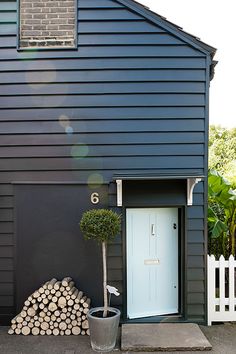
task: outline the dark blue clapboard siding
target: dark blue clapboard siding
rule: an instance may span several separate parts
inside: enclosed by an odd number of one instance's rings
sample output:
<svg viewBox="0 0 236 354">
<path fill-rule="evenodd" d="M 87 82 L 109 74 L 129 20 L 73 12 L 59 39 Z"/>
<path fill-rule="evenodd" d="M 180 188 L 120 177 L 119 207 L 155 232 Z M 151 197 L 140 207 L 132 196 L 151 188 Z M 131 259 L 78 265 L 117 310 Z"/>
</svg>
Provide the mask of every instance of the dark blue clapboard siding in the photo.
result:
<svg viewBox="0 0 236 354">
<path fill-rule="evenodd" d="M 204 232 L 202 229 L 200 233 L 199 230 L 189 230 L 188 232 L 188 236 L 187 240 L 189 244 L 192 243 L 197 243 L 195 242 L 202 243 L 204 242 Z M 201 200 L 199 203 L 201 203 L 201 206 L 202 204 Z"/>
<path fill-rule="evenodd" d="M 177 144 L 182 143 L 187 144 L 204 143 L 204 132 L 160 132 L 155 133 L 151 132 L 146 133 L 140 132 L 123 132 L 119 133 L 115 132 L 109 133 L 75 134 L 69 133 L 65 134 L 63 133 L 59 134 L 47 132 L 49 134 L 39 134 L 35 135 L 31 134 L 9 134 L 1 136 L 1 143 L 4 145 L 54 145 L 73 145 L 81 142 L 84 144 L 97 144 L 101 145 L 118 144 L 127 144 L 128 141 L 131 144 L 142 144 L 149 143 L 168 144 L 166 143 Z"/>
<path fill-rule="evenodd" d="M 57 83 L 61 82 L 65 83 L 72 82 L 77 82 L 81 83 L 86 82 L 138 82 L 142 81 L 147 82 L 151 81 L 166 82 L 184 81 L 191 82 L 195 81 L 197 82 L 201 82 L 205 80 L 205 70 L 179 70 L 181 69 L 174 70 L 170 69 L 154 70 L 140 70 L 124 70 L 114 71 L 105 70 L 76 71 L 61 71 L 57 73 L 55 70 L 42 72 L 18 73 L 1 73 L 0 78 L 2 83 L 11 83 L 14 79 L 16 84 L 20 83 L 27 84 L 31 83 L 31 85 L 37 83 Z"/>
<path fill-rule="evenodd" d="M 13 242 L 13 239 L 12 234 L 4 234 L 0 233 L 0 245 L 3 246 L 9 246 L 9 245 L 11 246 Z"/>
<path fill-rule="evenodd" d="M 23 158 L 32 157 L 71 157 L 78 158 L 85 154 L 87 157 L 110 156 L 123 156 L 124 154 L 127 156 L 189 156 L 199 156 L 203 155 L 203 148 L 201 144 L 192 144 L 187 150 L 185 144 L 167 144 L 163 145 L 151 144 L 135 144 L 131 145 L 126 144 L 122 145 L 92 145 L 76 144 L 73 146 L 52 146 L 47 145 L 45 146 L 30 146 L 30 150 L 26 143 L 22 146 L 5 146 L 0 148 L 0 158 L 14 158 L 19 157 Z M 3 197 L 0 201 L 0 207 L 6 207 L 12 203 L 11 199 L 8 197 Z"/>
<path fill-rule="evenodd" d="M 69 95 L 34 96 L 33 98 L 26 100 L 22 100 L 22 97 L 17 96 L 13 97 L 5 97 L 3 100 L 3 104 L 0 108 L 12 108 L 10 107 L 19 108 L 31 108 L 33 107 L 38 108 L 43 106 L 50 107 L 60 106 L 61 107 L 108 107 L 118 107 L 122 105 L 126 107 L 130 107 L 161 106 L 200 106 L 204 106 L 205 98 L 204 94 L 174 94 L 170 95 L 166 94 L 148 94 L 144 95 L 140 94 L 118 95 L 106 95 L 102 94 L 100 95 L 74 95 L 68 96 Z"/>
<path fill-rule="evenodd" d="M 164 33 L 160 34 L 150 34 L 149 35 L 143 34 L 120 34 L 118 38 L 114 38 L 114 34 L 79 34 L 79 46 L 100 45 L 135 45 L 147 45 L 159 43 L 157 44 L 162 45 L 182 45 L 181 41 L 177 39 L 173 39 L 173 37 Z M 6 37 L 7 36 L 0 38 L 0 48 L 14 47 L 16 44 L 16 36 L 12 36 Z"/>
<path fill-rule="evenodd" d="M 176 109 L 176 107 L 170 107 L 168 106 L 163 109 L 163 107 L 144 107 L 146 108 L 138 107 L 119 107 L 119 109 L 110 107 L 82 108 L 63 108 L 63 113 L 60 107 L 49 108 L 47 107 L 40 108 L 36 110 L 30 108 L 24 109 L 16 109 L 13 107 L 9 109 L 1 109 L 1 115 L 0 120 L 15 121 L 32 121 L 32 115 L 34 116 L 34 120 L 44 121 L 51 120 L 55 120 L 60 121 L 60 119 L 68 119 L 71 121 L 82 119 L 86 121 L 89 120 L 104 119 L 108 120 L 119 119 L 155 119 L 158 117 L 159 120 L 166 119 L 183 119 L 185 118 L 190 119 L 205 118 L 205 107 L 181 107 L 181 109 Z"/>
<path fill-rule="evenodd" d="M 7 196 L 12 197 L 13 195 L 13 188 L 12 184 L 8 182 L 8 184 L 0 184 L 0 196 L 3 197 Z"/>
<path fill-rule="evenodd" d="M 114 21 L 116 22 L 110 21 L 100 21 L 98 22 L 93 20 L 93 26 L 90 21 L 84 21 L 78 23 L 78 34 L 91 33 L 99 34 L 104 33 L 164 33 L 165 31 L 158 27 L 149 23 L 143 19 L 135 21 Z M 16 21 L 14 18 L 14 21 L 6 23 L 0 21 L 0 34 L 10 36 L 12 35 L 16 36 L 17 29 L 16 26 Z"/>
<path fill-rule="evenodd" d="M 7 246 L 5 245 L 0 248 L 0 257 L 8 258 L 12 258 L 13 256 L 13 246 Z M 0 286 L 0 290 L 3 289 L 4 285 L 2 283 Z M 13 290 L 13 286 L 11 286 L 11 287 Z M 10 288 L 10 286 L 8 287 Z M 11 211 L 12 213 L 12 210 Z"/>
<path fill-rule="evenodd" d="M 78 15 L 78 21 L 79 23 L 86 20 L 87 21 L 94 21 L 92 20 L 101 21 L 107 20 L 112 21 L 118 21 L 123 20 L 121 21 L 131 20 L 136 21 L 134 20 L 144 19 L 139 15 L 130 11 L 126 11 L 128 10 L 124 8 L 118 8 L 110 9 L 109 7 L 104 10 L 104 9 L 94 6 L 96 7 L 89 9 L 91 8 L 82 9 L 84 8 L 79 8 Z"/>
<path fill-rule="evenodd" d="M 200 244 L 196 242 L 197 243 L 193 243 L 189 245 L 189 255 L 194 256 L 195 256 L 199 254 L 203 254 L 204 252 L 204 248 L 203 244 Z"/>
<path fill-rule="evenodd" d="M 162 27 L 147 20 L 140 14 L 130 10 L 115 0 L 78 0 L 78 50 L 59 50 L 17 51 L 16 0 L 0 1 L 0 160 L 0 314 L 0 320 L 12 317 L 14 313 L 13 248 L 13 237 L 14 225 L 13 204 L 14 196 L 12 182 L 85 182 L 92 173 L 100 173 L 105 182 L 110 182 L 113 175 L 121 172 L 125 174 L 159 173 L 164 174 L 201 175 L 205 173 L 205 140 L 206 98 L 208 79 L 207 57 L 205 52 L 197 49 Z M 195 188 L 193 207 L 189 208 L 187 220 L 187 284 L 187 315 L 189 320 L 203 320 L 205 300 L 204 267 L 204 205 L 203 182 Z M 122 291 L 122 241 L 119 237 L 109 250 L 109 280 Z M 116 206 L 116 195 L 115 184 L 111 183 L 110 206 Z"/>
<path fill-rule="evenodd" d="M 106 83 L 106 85 L 103 83 L 62 83 L 45 85 L 39 84 L 34 84 L 33 90 L 28 84 L 5 84 L 2 88 L 4 91 L 4 96 L 21 95 L 35 96 L 36 95 L 49 95 L 53 94 L 59 95 L 68 94 L 66 95 L 85 94 L 114 94 L 144 93 L 182 93 L 205 93 L 205 86 L 203 82 L 186 82 L 182 83 L 178 82 L 142 82 L 138 82 Z"/>
<path fill-rule="evenodd" d="M 95 133 L 132 132 L 187 132 L 191 132 L 204 131 L 204 119 L 198 119 L 193 120 L 183 119 L 173 120 L 169 121 L 168 119 L 160 120 L 133 120 L 125 119 L 127 120 L 116 120 L 112 121 L 104 120 L 75 121 L 71 122 L 70 125 L 73 130 L 73 133 L 89 133 L 87 134 Z M 61 119 L 61 121 L 53 122 L 18 122 L 6 123 L 8 122 L 0 122 L 0 128 L 1 134 L 24 134 L 27 129 L 27 134 L 46 134 L 51 132 L 56 133 L 65 133 L 65 124 L 67 127 L 68 121 Z M 150 95 L 146 96 L 150 98 Z"/>
<path fill-rule="evenodd" d="M 78 23 L 78 34 L 89 33 L 93 33 L 97 34 L 106 33 L 164 33 L 163 29 L 157 26 L 155 26 L 140 18 L 139 20 L 133 21 L 121 21 L 123 20 L 117 21 L 99 21 L 93 20 L 91 25 L 91 21 L 84 21 Z"/>
<path fill-rule="evenodd" d="M 203 53 L 186 45 L 179 45 L 168 46 L 156 44 L 157 45 L 138 45 L 134 44 L 133 46 L 127 45 L 118 45 L 104 46 L 100 45 L 84 46 L 79 46 L 79 57 L 84 58 L 121 58 L 123 57 L 132 58 L 161 57 L 159 58 L 170 57 L 187 57 L 191 58 L 193 57 L 204 58 Z M 62 50 L 48 51 L 46 55 L 45 52 L 41 51 L 35 52 L 25 51 L 16 53 L 14 48 L 3 48 L 0 55 L 1 59 L 6 60 L 12 60 L 13 57 L 20 60 L 26 60 L 31 59 L 35 57 L 40 59 L 51 58 L 49 59 L 60 58 L 74 58 L 78 57 L 78 53 L 75 51 L 60 51 Z"/>
<path fill-rule="evenodd" d="M 12 272 L 13 268 L 13 259 L 11 258 L 0 258 L 0 263 L 1 271 L 6 271 L 11 270 Z"/>
<path fill-rule="evenodd" d="M 117 169 L 118 171 L 138 169 L 147 171 L 155 169 L 171 169 L 176 160 L 176 156 L 156 156 L 154 160 L 152 156 L 146 156 L 142 158 L 136 155 L 131 158 L 126 156 L 102 157 L 94 157 L 96 158 L 85 157 L 70 159 L 72 158 L 28 158 L 20 159 L 22 158 L 12 159 L 0 159 L 0 171 L 38 171 L 36 170 L 44 171 L 48 171 L 55 170 L 53 171 L 68 170 L 98 170 L 101 174 L 103 170 L 113 170 Z M 203 162 L 203 156 L 178 156 L 178 165 L 179 169 L 184 168 L 188 164 L 189 168 L 195 169 L 196 168 L 201 169 Z M 203 223 L 202 219 L 189 219 L 189 229 L 195 229 L 201 227 Z"/>
<path fill-rule="evenodd" d="M 181 69 L 205 69 L 206 61 L 204 58 L 193 58 L 189 59 L 183 58 L 151 58 L 111 58 L 105 62 L 103 59 L 82 59 L 78 60 L 73 58 L 61 59 L 55 59 L 53 62 L 37 58 L 25 61 L 17 61 L 13 60 L 1 61 L 0 72 L 17 72 L 22 71 L 26 72 L 52 70 L 85 70 L 126 69 L 126 70 L 131 69 L 174 69 L 172 68 Z"/>
<path fill-rule="evenodd" d="M 35 182 L 48 183 L 52 182 L 59 183 L 71 183 L 71 181 L 79 181 L 81 180 L 87 183 L 89 176 L 97 174 L 98 170 L 61 170 L 60 172 L 52 170 L 44 171 L 39 170 L 37 171 L 24 171 L 24 173 L 21 171 L 1 171 L 0 176 L 0 184 L 7 184 L 9 180 L 21 182 L 28 182 L 26 183 Z M 175 176 L 179 173 L 179 169 L 174 168 L 167 169 L 167 168 L 160 169 L 157 168 L 145 171 L 152 175 L 162 175 L 164 176 L 172 174 Z M 183 176 L 193 174 L 198 175 L 202 175 L 202 169 L 196 168 L 186 168 L 181 170 Z M 111 174 L 114 175 L 117 173 L 117 169 L 103 170 L 102 177 L 105 182 L 110 178 Z M 143 169 L 135 169 L 131 170 L 129 174 L 134 175 L 143 175 Z M 10 223 L 7 223 L 6 228 L 12 231 L 14 226 Z M 122 170 L 123 175 L 128 170 Z M 8 233 L 8 231 L 4 231 L 3 233 Z"/>
<path fill-rule="evenodd" d="M 205 277 L 204 273 L 204 269 L 202 268 L 189 268 L 187 273 L 187 277 L 188 281 L 204 281 Z M 194 295 L 194 293 L 189 293 L 189 295 Z M 196 293 L 201 293 L 201 291 L 199 288 L 199 292 Z"/>
<path fill-rule="evenodd" d="M 187 272 L 188 288 L 187 303 L 187 311 L 188 317 L 195 321 L 199 322 L 204 315 L 205 309 L 205 288 L 206 282 L 204 270 L 205 266 L 204 253 L 205 255 L 205 236 L 204 213 L 203 186 L 202 182 L 195 187 L 194 200 L 193 206 L 188 208 L 187 214 L 188 218 L 187 227 L 187 236 L 188 248 L 187 265 L 188 263 Z"/>
<path fill-rule="evenodd" d="M 93 0 L 80 0 L 78 4 L 79 9 L 86 8 L 106 8 L 104 9 L 111 8 L 123 8 L 124 6 L 114 1 L 106 0 L 100 0 L 96 2 Z"/>
<path fill-rule="evenodd" d="M 13 219 L 13 209 L 8 208 L 10 209 L 3 208 L 5 209 L 0 209 L 0 221 L 12 221 Z M 1 250 L 0 252 L 0 257 L 1 255 Z"/>
<path fill-rule="evenodd" d="M 17 7 L 17 5 L 15 1 L 9 0 L 11 1 L 1 1 L 1 6 L 0 10 L 3 14 L 5 10 L 7 12 L 13 11 L 16 11 Z"/>
<path fill-rule="evenodd" d="M 0 194 L 0 208 L 7 208 L 12 206 L 12 197 L 6 196 L 1 196 Z"/>
</svg>

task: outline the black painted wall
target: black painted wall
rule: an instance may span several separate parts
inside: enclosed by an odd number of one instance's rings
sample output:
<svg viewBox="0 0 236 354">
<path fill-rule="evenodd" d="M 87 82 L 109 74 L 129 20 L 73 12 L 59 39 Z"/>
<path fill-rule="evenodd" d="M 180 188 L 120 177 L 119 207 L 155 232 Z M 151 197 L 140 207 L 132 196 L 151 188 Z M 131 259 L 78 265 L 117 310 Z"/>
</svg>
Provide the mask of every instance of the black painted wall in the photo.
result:
<svg viewBox="0 0 236 354">
<path fill-rule="evenodd" d="M 14 253 L 15 247 L 13 235 L 16 228 L 14 216 L 14 183 L 24 182 L 51 183 L 109 183 L 110 206 L 116 206 L 115 184 L 111 183 L 113 175 L 118 173 L 135 174 L 152 174 L 206 175 L 209 71 L 210 59 L 209 53 L 180 38 L 178 30 L 167 30 L 117 1 L 109 0 L 78 0 L 78 50 L 17 51 L 17 20 L 16 1 L 8 0 L 0 3 L 0 171 L 0 324 L 10 319 L 15 313 Z M 194 207 L 187 207 L 187 301 L 186 316 L 191 321 L 205 321 L 205 283 L 204 186 L 201 182 L 194 192 Z M 109 278 L 115 284 L 122 288 L 122 243 L 120 238 L 110 247 L 109 262 Z"/>
<path fill-rule="evenodd" d="M 69 184 L 71 185 L 56 184 L 58 185 L 17 184 L 14 188 L 15 199 L 16 261 L 16 308 L 19 313 L 21 310 L 25 299 L 44 283 L 48 279 L 56 278 L 61 279 L 67 276 L 71 276 L 79 288 L 84 294 L 93 299 L 93 306 L 99 306 L 102 302 L 102 282 L 100 281 L 102 277 L 102 250 L 94 240 L 85 241 L 80 229 L 79 224 L 83 212 L 90 208 L 90 198 L 91 190 L 87 185 Z M 100 206 L 106 208 L 108 201 L 108 186 L 101 186 L 95 190 L 99 190 L 100 200 Z"/>
</svg>

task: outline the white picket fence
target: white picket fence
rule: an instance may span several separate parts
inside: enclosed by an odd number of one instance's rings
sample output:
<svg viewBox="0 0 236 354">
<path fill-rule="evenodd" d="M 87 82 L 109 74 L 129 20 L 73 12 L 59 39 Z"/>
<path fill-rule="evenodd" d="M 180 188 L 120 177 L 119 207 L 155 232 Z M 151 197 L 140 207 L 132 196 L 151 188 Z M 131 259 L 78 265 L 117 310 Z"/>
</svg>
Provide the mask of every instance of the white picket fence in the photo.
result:
<svg viewBox="0 0 236 354">
<path fill-rule="evenodd" d="M 208 254 L 208 325 L 212 325 L 212 322 L 217 322 L 236 321 L 236 292 L 235 283 L 236 261 L 232 255 L 229 258 L 229 260 L 225 260 L 224 256 L 221 256 L 217 261 L 213 255 L 209 256 Z M 217 282 L 220 285 L 217 288 Z"/>
</svg>

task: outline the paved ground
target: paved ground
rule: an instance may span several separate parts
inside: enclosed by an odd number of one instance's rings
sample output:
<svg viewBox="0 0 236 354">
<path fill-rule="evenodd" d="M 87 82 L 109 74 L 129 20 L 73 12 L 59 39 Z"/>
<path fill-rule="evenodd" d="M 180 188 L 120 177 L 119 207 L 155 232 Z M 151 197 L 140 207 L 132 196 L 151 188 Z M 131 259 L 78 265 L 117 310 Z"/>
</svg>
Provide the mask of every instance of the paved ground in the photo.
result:
<svg viewBox="0 0 236 354">
<path fill-rule="evenodd" d="M 125 324 L 122 326 L 121 345 L 121 349 L 124 351 L 150 351 L 152 352 L 157 351 L 192 351 L 211 350 L 212 346 L 197 324 L 191 323 L 150 323 L 142 324 Z"/>
<path fill-rule="evenodd" d="M 64 336 L 60 337 L 48 336 L 29 336 L 13 335 L 11 336 L 7 334 L 7 327 L 0 327 L 0 354 L 95 354 L 90 348 L 89 339 L 87 336 Z M 198 353 L 215 354 L 236 354 L 236 323 L 234 324 L 222 324 L 209 327 L 200 326 L 201 329 L 213 346 L 213 350 L 211 351 L 198 352 Z M 169 352 L 167 353 L 180 354 L 192 354 L 197 352 L 176 352 Z M 122 353 L 117 347 L 114 353 Z M 163 353 L 164 352 L 154 352 L 154 354 Z M 131 354 L 128 352 L 123 352 L 123 354 Z M 139 352 L 143 354 L 144 352 Z"/>
</svg>

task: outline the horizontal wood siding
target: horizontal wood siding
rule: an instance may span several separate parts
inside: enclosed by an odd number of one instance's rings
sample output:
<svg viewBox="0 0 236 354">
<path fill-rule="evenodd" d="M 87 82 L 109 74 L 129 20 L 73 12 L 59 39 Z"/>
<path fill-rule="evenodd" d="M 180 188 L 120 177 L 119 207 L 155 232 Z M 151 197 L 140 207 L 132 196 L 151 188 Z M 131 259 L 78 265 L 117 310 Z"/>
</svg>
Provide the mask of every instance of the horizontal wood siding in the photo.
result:
<svg viewBox="0 0 236 354">
<path fill-rule="evenodd" d="M 115 296 L 111 297 L 111 304 L 118 307 L 123 311 L 123 305 L 122 301 L 125 294 L 123 287 L 123 250 L 122 237 L 123 236 L 119 235 L 112 244 L 108 245 L 108 266 L 109 264 L 108 273 L 108 283 L 111 285 L 116 287 L 119 291 L 121 295 L 118 297 Z M 112 209 L 120 214 L 120 210 L 116 205 L 116 183 L 112 182 L 109 185 L 109 204 Z"/>
<path fill-rule="evenodd" d="M 202 182 L 197 184 L 194 191 L 193 202 L 193 206 L 188 207 L 187 214 L 187 265 L 187 295 L 186 299 L 187 309 L 187 317 L 190 321 L 201 322 L 205 319 L 206 293 L 205 263 L 206 261 L 205 256 L 207 239 L 205 239 L 204 206 L 203 197 L 204 199 L 204 183 Z"/>
<path fill-rule="evenodd" d="M 0 171 L 0 307 L 2 315 L 0 322 L 14 315 L 13 259 L 14 249 L 13 235 L 14 227 L 12 182 L 86 182 L 91 175 L 100 174 L 105 182 L 110 182 L 114 174 L 123 173 L 204 174 L 204 166 L 206 87 L 206 55 L 138 14 L 128 9 L 114 0 L 78 0 L 78 50 L 59 50 L 17 51 L 17 9 L 16 0 L 0 1 Z M 194 206 L 190 208 L 187 222 L 188 232 L 187 276 L 188 280 L 187 309 L 189 317 L 204 319 L 204 287 L 203 190 L 199 184 L 194 195 Z M 109 280 L 122 289 L 122 248 L 120 239 L 109 250 Z M 115 206 L 115 185 L 111 184 L 110 201 Z"/>
</svg>

